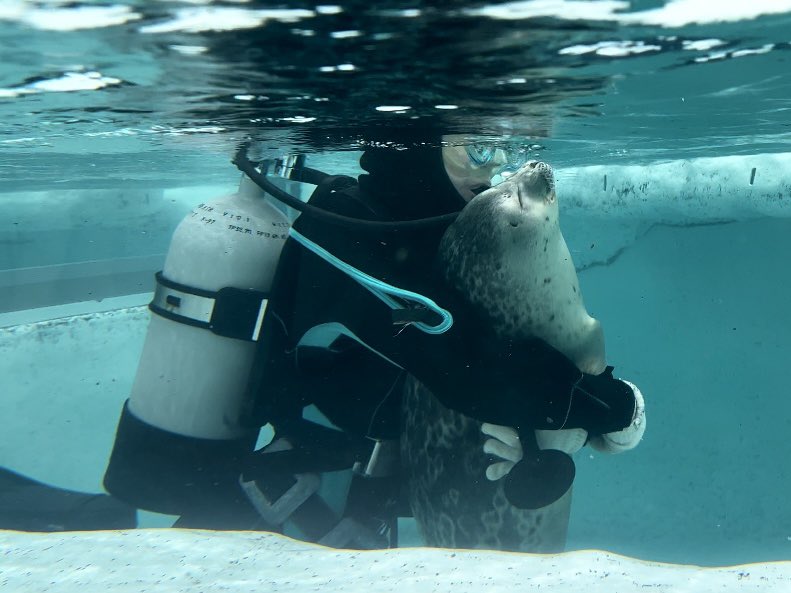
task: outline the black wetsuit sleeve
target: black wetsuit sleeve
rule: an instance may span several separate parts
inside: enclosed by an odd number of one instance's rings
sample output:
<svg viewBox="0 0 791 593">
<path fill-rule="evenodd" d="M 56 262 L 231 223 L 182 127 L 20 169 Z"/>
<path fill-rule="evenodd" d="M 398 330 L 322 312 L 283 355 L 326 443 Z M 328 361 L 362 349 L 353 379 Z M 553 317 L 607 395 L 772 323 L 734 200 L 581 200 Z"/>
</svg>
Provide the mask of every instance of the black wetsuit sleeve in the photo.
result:
<svg viewBox="0 0 791 593">
<path fill-rule="evenodd" d="M 430 390 L 445 406 L 482 421 L 525 428 L 559 428 L 568 422 L 572 390 L 583 375 L 573 363 L 545 342 L 538 339 L 518 342 L 501 340 L 479 325 L 475 316 L 460 299 L 439 287 L 434 294 L 435 300 L 454 314 L 454 326 L 444 334 L 435 335 L 426 333 L 413 326 L 403 327 L 393 324 L 391 311 L 379 302 L 357 307 L 343 316 L 343 324 L 369 346 L 413 375 Z M 375 298 L 360 292 L 360 300 Z"/>
</svg>

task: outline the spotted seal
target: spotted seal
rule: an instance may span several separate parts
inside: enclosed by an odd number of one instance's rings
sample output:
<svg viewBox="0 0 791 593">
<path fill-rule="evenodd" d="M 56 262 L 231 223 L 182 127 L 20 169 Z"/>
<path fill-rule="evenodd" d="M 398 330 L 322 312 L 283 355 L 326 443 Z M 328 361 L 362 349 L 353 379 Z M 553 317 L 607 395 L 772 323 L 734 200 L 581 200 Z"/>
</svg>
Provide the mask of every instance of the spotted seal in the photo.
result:
<svg viewBox="0 0 791 593">
<path fill-rule="evenodd" d="M 540 337 L 571 358 L 582 372 L 597 374 L 605 369 L 604 336 L 600 325 L 585 310 L 574 265 L 559 226 L 559 215 L 552 168 L 543 162 L 529 162 L 508 179 L 473 198 L 443 236 L 437 257 L 448 282 L 463 294 L 500 337 L 516 338 Z M 491 482 L 484 477 L 489 461 L 482 452 L 485 437 L 481 432 L 481 423 L 443 406 L 420 382 L 410 376 L 404 391 L 404 435 L 402 441 L 402 457 L 408 482 L 408 498 L 419 528 L 428 546 L 463 548 L 484 548 L 545 553 L 561 551 L 565 546 L 572 490 L 550 505 L 534 510 L 521 510 L 508 503 L 502 480 Z M 564 448 L 551 441 L 571 431 L 536 431 L 541 448 Z M 565 437 L 578 440 L 572 451 L 584 443 L 584 430 Z"/>
</svg>

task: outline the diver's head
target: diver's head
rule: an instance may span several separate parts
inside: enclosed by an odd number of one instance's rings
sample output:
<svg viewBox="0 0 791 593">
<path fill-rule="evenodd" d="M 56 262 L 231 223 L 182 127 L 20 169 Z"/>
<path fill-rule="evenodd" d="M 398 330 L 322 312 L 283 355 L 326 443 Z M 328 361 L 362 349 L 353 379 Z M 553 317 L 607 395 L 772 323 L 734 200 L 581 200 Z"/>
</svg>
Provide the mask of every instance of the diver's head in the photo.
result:
<svg viewBox="0 0 791 593">
<path fill-rule="evenodd" d="M 465 137 L 457 135 L 443 135 L 442 159 L 446 174 L 456 190 L 466 202 L 473 197 L 491 186 L 491 180 L 507 162 L 507 157 L 504 151 L 491 145 L 478 143 L 464 144 Z"/>
<path fill-rule="evenodd" d="M 414 138 L 408 136 L 397 138 L 404 147 L 396 148 L 390 145 L 393 141 L 375 143 L 376 136 L 372 136 L 360 160 L 361 167 L 365 172 L 359 179 L 361 193 L 377 196 L 377 200 L 388 203 L 393 216 L 405 220 L 416 219 L 447 214 L 460 211 L 473 196 L 490 187 L 492 179 L 506 164 L 507 156 L 504 151 L 488 145 L 471 143 L 465 135 L 443 135 L 434 133 Z"/>
</svg>

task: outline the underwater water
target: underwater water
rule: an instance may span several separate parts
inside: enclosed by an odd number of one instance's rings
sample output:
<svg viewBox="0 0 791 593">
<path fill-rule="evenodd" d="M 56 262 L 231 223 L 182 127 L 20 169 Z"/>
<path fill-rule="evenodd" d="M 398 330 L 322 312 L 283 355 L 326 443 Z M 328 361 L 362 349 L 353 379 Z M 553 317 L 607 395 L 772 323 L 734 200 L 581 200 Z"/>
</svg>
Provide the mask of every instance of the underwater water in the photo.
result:
<svg viewBox="0 0 791 593">
<path fill-rule="evenodd" d="M 6 0 L 0 11 L 0 466 L 59 488 L 100 494 L 119 416 L 134 383 L 150 317 L 147 306 L 175 228 L 198 205 L 235 191 L 241 176 L 229 160 L 244 141 L 257 159 L 305 153 L 308 166 L 331 173 L 357 175 L 359 154 L 372 146 L 408 151 L 453 133 L 508 149 L 515 159 L 541 159 L 554 167 L 561 225 L 589 312 L 603 324 L 609 365 L 638 386 L 646 397 L 647 430 L 638 448 L 609 456 L 586 447 L 574 455 L 577 468 L 566 550 L 599 550 L 652 562 L 711 567 L 791 560 L 791 473 L 788 466 L 791 411 L 785 372 L 791 345 L 788 295 L 791 288 L 791 75 L 791 1 L 619 0 L 528 0 L 509 2 L 403 2 L 322 4 L 200 0 L 89 2 Z M 588 552 L 543 558 L 482 554 L 463 566 L 448 553 L 421 549 L 352 555 L 253 534 L 139 530 L 132 533 L 30 535 L 2 531 L 0 544 L 9 563 L 0 562 L 0 591 L 84 589 L 80 566 L 91 565 L 94 585 L 118 591 L 174 579 L 172 587 L 212 582 L 240 592 L 268 582 L 268 590 L 449 589 L 520 586 L 525 589 L 631 591 L 647 585 L 668 591 L 692 587 L 779 591 L 791 576 L 786 562 L 721 572 L 658 565 Z M 170 526 L 175 518 L 140 512 L 140 527 Z M 402 545 L 421 545 L 412 521 L 402 521 Z M 115 564 L 122 555 L 138 559 L 126 573 Z M 244 566 L 230 569 L 231 557 L 208 558 L 220 554 L 241 556 Z M 342 490 L 342 479 L 326 481 L 325 491 Z M 308 197 L 300 184 L 288 182 L 285 189 Z M 161 558 L 152 573 L 141 567 Z M 250 557 L 267 568 L 261 577 Z M 63 559 L 64 573 L 50 568 Z"/>
</svg>

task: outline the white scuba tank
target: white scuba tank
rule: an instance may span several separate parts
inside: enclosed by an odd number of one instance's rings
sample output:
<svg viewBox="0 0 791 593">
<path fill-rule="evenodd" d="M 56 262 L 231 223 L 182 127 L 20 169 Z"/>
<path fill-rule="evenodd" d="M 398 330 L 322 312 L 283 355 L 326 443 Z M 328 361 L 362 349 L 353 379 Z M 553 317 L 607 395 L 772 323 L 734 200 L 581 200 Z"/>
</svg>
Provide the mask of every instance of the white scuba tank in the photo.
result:
<svg viewBox="0 0 791 593">
<path fill-rule="evenodd" d="M 255 340 L 260 329 L 274 272 L 290 225 L 285 215 L 264 198 L 264 193 L 244 175 L 237 193 L 196 207 L 175 230 L 151 307 L 153 311 L 129 401 L 129 411 L 140 420 L 152 426 L 184 436 L 208 439 L 238 439 L 248 432 L 240 422 L 255 352 Z"/>
</svg>

